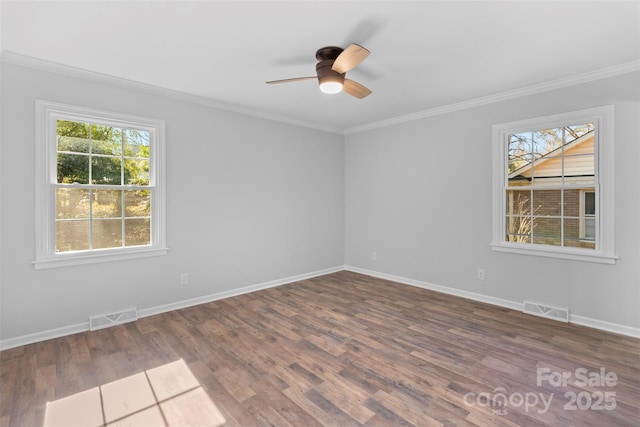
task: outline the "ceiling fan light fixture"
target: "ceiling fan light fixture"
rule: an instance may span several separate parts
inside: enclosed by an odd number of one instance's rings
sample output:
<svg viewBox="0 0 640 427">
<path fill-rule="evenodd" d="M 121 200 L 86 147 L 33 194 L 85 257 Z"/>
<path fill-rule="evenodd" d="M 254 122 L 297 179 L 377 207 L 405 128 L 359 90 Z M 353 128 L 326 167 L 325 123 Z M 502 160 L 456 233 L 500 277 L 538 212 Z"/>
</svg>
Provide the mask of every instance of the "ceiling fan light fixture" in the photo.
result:
<svg viewBox="0 0 640 427">
<path fill-rule="evenodd" d="M 328 77 L 321 78 L 319 84 L 320 89 L 323 93 L 330 94 L 337 94 L 343 90 L 343 79 L 330 78 L 330 76 L 326 76 Z"/>
<path fill-rule="evenodd" d="M 345 76 L 331 69 L 334 62 L 333 58 L 328 60 L 321 60 L 316 66 L 316 70 L 320 89 L 323 93 L 330 94 L 337 94 L 343 90 Z"/>
</svg>

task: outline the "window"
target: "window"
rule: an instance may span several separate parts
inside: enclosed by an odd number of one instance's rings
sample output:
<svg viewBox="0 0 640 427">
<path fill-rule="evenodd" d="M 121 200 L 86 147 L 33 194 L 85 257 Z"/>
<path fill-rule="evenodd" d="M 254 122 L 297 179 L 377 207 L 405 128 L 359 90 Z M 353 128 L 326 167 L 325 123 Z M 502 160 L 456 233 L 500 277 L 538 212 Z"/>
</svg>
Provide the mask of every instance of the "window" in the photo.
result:
<svg viewBox="0 0 640 427">
<path fill-rule="evenodd" d="M 36 257 L 34 264 L 36 269 L 166 254 L 164 224 L 164 122 L 156 120 L 93 110 L 42 101 L 37 101 L 36 167 Z"/>
<path fill-rule="evenodd" d="M 496 125 L 493 128 L 494 185 L 493 238 L 492 246 L 494 250 L 609 263 L 614 263 L 613 240 L 613 106 L 592 109 Z"/>
</svg>

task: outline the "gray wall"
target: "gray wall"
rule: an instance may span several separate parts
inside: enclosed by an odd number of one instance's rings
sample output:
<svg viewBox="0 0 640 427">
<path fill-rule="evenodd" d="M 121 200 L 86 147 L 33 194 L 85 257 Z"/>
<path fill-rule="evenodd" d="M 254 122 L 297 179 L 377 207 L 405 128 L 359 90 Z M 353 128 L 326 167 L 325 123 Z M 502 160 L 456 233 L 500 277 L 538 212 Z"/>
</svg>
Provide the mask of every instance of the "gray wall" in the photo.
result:
<svg viewBox="0 0 640 427">
<path fill-rule="evenodd" d="M 343 136 L 238 114 L 142 92 L 2 63 L 2 101 L 0 168 L 1 213 L 0 220 L 0 341 L 87 322 L 88 316 L 134 306 L 147 309 L 346 265 L 515 302 L 526 299 L 569 307 L 574 315 L 636 328 L 640 327 L 640 195 L 638 173 L 640 162 L 640 74 L 635 73 L 517 99 Z M 162 119 L 167 122 L 167 241 L 170 251 L 167 256 L 128 261 L 35 271 L 30 263 L 34 256 L 34 104 L 35 98 Z M 493 252 L 489 247 L 491 236 L 491 128 L 492 124 L 615 103 L 616 107 L 616 253 L 620 258 L 615 266 Z M 191 285 L 179 286 L 179 274 L 189 272 Z M 486 281 L 475 280 L 476 268 L 485 268 Z"/>
<path fill-rule="evenodd" d="M 341 266 L 343 262 L 344 210 L 344 149 L 343 136 L 214 109 L 163 97 L 3 63 L 2 68 L 1 224 L 0 305 L 0 339 L 7 339 L 87 322 L 89 315 L 107 313 L 134 306 L 144 309 Z M 170 249 L 168 256 L 36 271 L 30 263 L 34 256 L 34 134 L 35 98 L 167 120 L 167 244 Z M 179 274 L 189 272 L 189 286 L 179 286 Z"/>
<path fill-rule="evenodd" d="M 345 160 L 345 265 L 520 303 L 525 299 L 569 308 L 573 315 L 636 328 L 640 327 L 640 142 L 640 72 L 616 77 L 479 107 L 353 134 L 346 137 Z M 491 128 L 493 124 L 599 106 L 615 103 L 615 229 L 615 252 L 620 257 L 615 266 L 494 252 L 488 247 L 491 240 L 492 185 Z M 476 280 L 477 268 L 485 269 L 486 281 Z M 377 252 L 377 261 L 372 259 L 371 252 Z"/>
</svg>

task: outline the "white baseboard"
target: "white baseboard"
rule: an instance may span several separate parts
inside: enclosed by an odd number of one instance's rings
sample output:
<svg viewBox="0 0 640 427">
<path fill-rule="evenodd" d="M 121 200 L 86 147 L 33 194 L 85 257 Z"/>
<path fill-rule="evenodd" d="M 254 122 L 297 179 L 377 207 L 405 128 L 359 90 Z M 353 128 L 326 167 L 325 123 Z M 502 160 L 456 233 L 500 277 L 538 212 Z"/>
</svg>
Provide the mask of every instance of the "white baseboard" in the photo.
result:
<svg viewBox="0 0 640 427">
<path fill-rule="evenodd" d="M 287 284 L 344 270 L 344 266 L 339 266 L 299 275 L 297 275 L 240 288 L 199 297 L 159 306 L 138 310 L 138 314 L 139 318 L 146 317 L 171 311 L 190 307 L 227 298 L 257 291 Z"/>
<path fill-rule="evenodd" d="M 448 287 L 417 280 L 351 266 L 338 266 L 304 274 L 274 280 L 240 288 L 158 306 L 138 310 L 138 316 L 141 318 L 189 307 L 282 285 L 337 272 L 344 270 L 444 293 L 515 310 L 522 311 L 522 303 L 489 296 Z M 89 331 L 89 321 L 81 323 L 1 340 L 0 341 L 0 351 L 64 336 Z M 568 322 L 636 338 L 640 338 L 640 329 L 577 315 L 571 314 Z"/>
<path fill-rule="evenodd" d="M 47 340 L 75 334 L 89 330 L 89 321 L 81 323 L 43 331 L 6 339 L 0 340 L 0 351 L 10 349 L 16 347 L 35 343 Z"/>
<path fill-rule="evenodd" d="M 261 283 L 240 288 L 199 297 L 159 306 L 142 309 L 138 310 L 138 317 L 141 318 L 189 307 L 260 290 L 283 285 L 307 279 L 332 273 L 344 270 L 344 265 L 335 267 Z M 0 340 L 0 351 L 64 336 L 89 331 L 89 321 L 81 323 L 48 330 L 16 337 Z"/>
<path fill-rule="evenodd" d="M 345 270 L 409 285 L 440 292 L 451 295 L 471 299 L 477 301 L 520 311 L 524 308 L 522 303 L 470 292 L 417 280 L 360 268 L 346 265 Z M 590 327 L 631 337 L 640 338 L 640 328 L 618 324 L 573 314 L 569 314 L 569 323 Z"/>
<path fill-rule="evenodd" d="M 640 328 L 636 328 L 624 325 L 617 324 L 595 319 L 582 316 L 574 315 L 570 313 L 569 318 L 569 323 L 573 323 L 579 325 L 584 326 L 628 336 L 638 338 L 640 338 Z"/>
<path fill-rule="evenodd" d="M 471 299 L 477 301 L 499 306 L 521 311 L 523 304 L 507 300 L 475 293 L 421 281 L 379 272 L 350 266 L 345 266 L 345 270 L 392 281 L 413 286 L 431 290 L 455 296 Z"/>
</svg>

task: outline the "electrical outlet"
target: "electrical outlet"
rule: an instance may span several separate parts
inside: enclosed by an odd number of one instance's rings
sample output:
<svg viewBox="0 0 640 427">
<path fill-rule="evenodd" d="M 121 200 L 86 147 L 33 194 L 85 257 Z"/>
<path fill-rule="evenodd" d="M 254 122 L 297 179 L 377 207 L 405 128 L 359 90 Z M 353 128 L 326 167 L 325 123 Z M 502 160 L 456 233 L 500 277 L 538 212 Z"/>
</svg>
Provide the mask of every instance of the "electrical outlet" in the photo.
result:
<svg viewBox="0 0 640 427">
<path fill-rule="evenodd" d="M 189 283 L 189 277 L 188 273 L 182 273 L 180 276 L 180 284 L 183 285 L 188 285 Z"/>
<path fill-rule="evenodd" d="M 372 252 L 372 260 L 375 261 L 377 260 L 377 252 Z"/>
<path fill-rule="evenodd" d="M 477 279 L 482 281 L 485 280 L 485 270 L 483 269 L 477 269 Z"/>
</svg>

